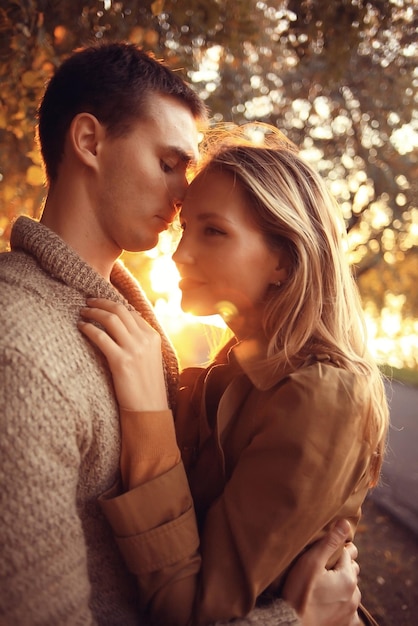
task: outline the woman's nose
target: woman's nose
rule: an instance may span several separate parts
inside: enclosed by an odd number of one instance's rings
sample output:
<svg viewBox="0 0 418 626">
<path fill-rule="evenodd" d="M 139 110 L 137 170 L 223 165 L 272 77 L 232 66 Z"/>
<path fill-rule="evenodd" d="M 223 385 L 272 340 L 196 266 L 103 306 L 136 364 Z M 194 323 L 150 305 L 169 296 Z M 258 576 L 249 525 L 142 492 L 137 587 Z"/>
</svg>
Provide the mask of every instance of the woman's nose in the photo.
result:
<svg viewBox="0 0 418 626">
<path fill-rule="evenodd" d="M 172 256 L 173 261 L 178 265 L 189 264 L 193 262 L 192 256 L 190 251 L 184 240 L 184 234 L 183 234 L 173 255 Z"/>
</svg>

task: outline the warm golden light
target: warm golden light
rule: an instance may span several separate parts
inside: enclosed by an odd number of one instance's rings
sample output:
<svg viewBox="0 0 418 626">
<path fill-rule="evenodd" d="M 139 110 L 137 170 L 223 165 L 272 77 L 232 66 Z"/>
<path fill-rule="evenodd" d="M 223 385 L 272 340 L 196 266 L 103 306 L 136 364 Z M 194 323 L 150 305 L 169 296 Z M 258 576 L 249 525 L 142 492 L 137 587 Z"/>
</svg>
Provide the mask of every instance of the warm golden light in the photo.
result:
<svg viewBox="0 0 418 626">
<path fill-rule="evenodd" d="M 407 368 L 416 369 L 418 362 L 418 320 L 404 317 L 402 311 L 406 296 L 398 296 L 388 293 L 385 299 L 385 305 L 378 317 L 374 310 L 367 308 L 365 310 L 370 350 L 378 362 L 396 368 Z"/>
<path fill-rule="evenodd" d="M 226 301 L 222 301 L 217 304 L 217 309 L 219 314 L 227 324 L 231 319 L 237 315 L 238 311 L 236 307 L 233 303 Z"/>
<path fill-rule="evenodd" d="M 189 313 L 183 312 L 181 308 L 181 292 L 178 286 L 180 277 L 174 262 L 171 258 L 180 234 L 174 230 L 174 233 L 166 232 L 161 233 L 158 246 L 145 254 L 152 259 L 152 266 L 150 272 L 150 279 L 156 315 L 169 336 L 177 352 L 181 366 L 182 367 L 207 363 L 212 347 L 218 343 L 226 329 L 225 323 L 220 314 L 231 310 L 231 306 L 227 307 L 221 306 L 219 315 L 204 317 L 197 317 Z"/>
<path fill-rule="evenodd" d="M 196 365 L 207 363 L 212 348 L 218 344 L 226 332 L 226 323 L 237 311 L 231 302 L 219 302 L 219 315 L 204 317 L 196 317 L 189 313 L 184 313 L 181 308 L 181 292 L 178 286 L 179 276 L 175 265 L 171 258 L 179 234 L 164 232 L 161 236 L 158 246 L 145 254 L 153 260 L 150 275 L 152 293 L 149 294 L 155 305 L 156 314 L 177 350 L 181 367 Z M 378 362 L 397 368 L 416 368 L 418 363 L 418 320 L 405 318 L 403 312 L 405 297 L 387 293 L 381 313 L 372 306 L 366 306 L 365 311 L 370 350 Z"/>
</svg>

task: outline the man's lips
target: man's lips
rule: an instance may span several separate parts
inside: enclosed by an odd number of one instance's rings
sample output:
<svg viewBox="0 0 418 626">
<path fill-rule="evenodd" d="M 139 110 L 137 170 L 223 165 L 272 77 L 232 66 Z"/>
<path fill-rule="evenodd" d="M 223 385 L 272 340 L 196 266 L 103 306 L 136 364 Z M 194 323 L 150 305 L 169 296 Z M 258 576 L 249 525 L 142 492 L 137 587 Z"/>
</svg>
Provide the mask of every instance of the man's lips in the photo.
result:
<svg viewBox="0 0 418 626">
<path fill-rule="evenodd" d="M 200 287 L 204 285 L 205 283 L 196 279 L 192 278 L 188 278 L 186 277 L 181 279 L 179 283 L 179 287 L 182 291 L 186 291 Z"/>
<path fill-rule="evenodd" d="M 156 217 L 164 223 L 166 228 L 168 228 L 174 221 L 178 212 L 176 209 L 170 209 L 168 213 L 157 214 Z"/>
<path fill-rule="evenodd" d="M 155 216 L 160 220 L 161 224 L 162 225 L 164 229 L 168 229 L 168 228 L 173 220 L 175 218 L 167 217 L 168 218 L 159 215 Z"/>
</svg>

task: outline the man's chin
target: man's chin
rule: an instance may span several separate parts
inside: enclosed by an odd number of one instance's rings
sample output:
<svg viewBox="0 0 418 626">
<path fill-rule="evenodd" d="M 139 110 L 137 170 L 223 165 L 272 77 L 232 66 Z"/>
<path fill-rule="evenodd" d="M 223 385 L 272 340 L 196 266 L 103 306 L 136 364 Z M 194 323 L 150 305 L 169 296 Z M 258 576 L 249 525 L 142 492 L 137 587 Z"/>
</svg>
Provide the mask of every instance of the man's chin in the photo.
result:
<svg viewBox="0 0 418 626">
<path fill-rule="evenodd" d="M 158 244 L 159 238 L 158 234 L 153 238 L 148 238 L 147 240 L 143 240 L 143 239 L 139 242 L 135 243 L 135 242 L 124 248 L 125 252 L 135 253 L 144 252 L 155 248 Z"/>
</svg>

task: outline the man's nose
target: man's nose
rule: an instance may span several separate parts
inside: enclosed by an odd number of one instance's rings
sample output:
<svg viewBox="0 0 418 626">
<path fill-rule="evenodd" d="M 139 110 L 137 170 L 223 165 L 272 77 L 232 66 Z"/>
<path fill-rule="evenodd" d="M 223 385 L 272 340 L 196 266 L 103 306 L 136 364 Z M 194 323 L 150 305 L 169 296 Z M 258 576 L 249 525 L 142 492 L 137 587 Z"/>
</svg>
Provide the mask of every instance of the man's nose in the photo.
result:
<svg viewBox="0 0 418 626">
<path fill-rule="evenodd" d="M 178 180 L 173 191 L 173 205 L 178 209 L 180 208 L 183 202 L 186 191 L 188 187 L 188 182 L 186 176 L 182 175 Z"/>
</svg>

